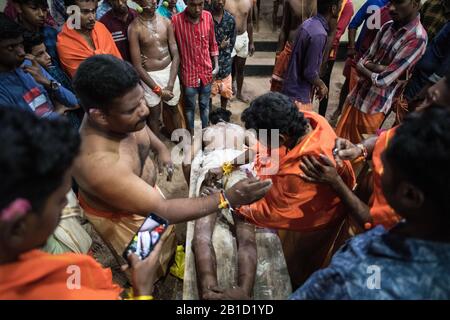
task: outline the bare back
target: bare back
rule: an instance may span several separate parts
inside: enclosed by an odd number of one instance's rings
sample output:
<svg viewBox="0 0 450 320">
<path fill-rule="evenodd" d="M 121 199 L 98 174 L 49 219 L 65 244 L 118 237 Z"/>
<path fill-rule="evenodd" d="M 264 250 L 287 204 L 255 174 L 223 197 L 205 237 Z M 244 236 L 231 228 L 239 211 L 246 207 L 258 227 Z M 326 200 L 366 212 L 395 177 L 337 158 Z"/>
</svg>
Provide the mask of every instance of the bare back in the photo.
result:
<svg viewBox="0 0 450 320">
<path fill-rule="evenodd" d="M 288 41 L 292 43 L 295 38 L 296 32 L 301 23 L 302 23 L 307 19 L 311 17 L 316 14 L 317 8 L 317 2 L 309 0 L 287 0 L 285 4 L 286 7 L 283 14 L 290 14 L 289 26 L 289 30 Z"/>
<path fill-rule="evenodd" d="M 80 129 L 80 133 L 83 142 L 80 154 L 75 163 L 75 171 L 74 175 L 80 189 L 80 193 L 89 205 L 95 209 L 107 211 L 119 211 L 121 210 L 111 205 L 109 200 L 99 197 L 99 186 L 104 191 L 114 193 L 114 188 L 121 188 L 122 186 L 113 184 L 105 186 L 108 180 L 107 178 L 116 175 L 133 175 L 139 178 L 147 185 L 153 187 L 156 181 L 156 169 L 152 159 L 150 158 L 151 140 L 149 133 L 150 129 L 146 126 L 140 131 L 129 134 L 127 138 L 120 140 L 113 140 L 99 133 L 84 120 Z"/>
<path fill-rule="evenodd" d="M 168 30 L 170 22 L 171 21 L 157 14 L 155 14 L 155 18 L 151 20 L 143 20 L 139 15 L 130 25 L 129 32 L 137 33 L 141 54 L 148 58 L 145 60 L 144 67 L 146 71 L 154 71 L 161 70 L 168 66 L 172 60 L 169 48 L 169 41 Z"/>
<path fill-rule="evenodd" d="M 247 29 L 247 22 L 252 9 L 253 4 L 253 0 L 227 0 L 225 4 L 225 9 L 231 13 L 234 17 L 236 22 L 236 29 L 238 35 L 244 33 Z"/>
</svg>

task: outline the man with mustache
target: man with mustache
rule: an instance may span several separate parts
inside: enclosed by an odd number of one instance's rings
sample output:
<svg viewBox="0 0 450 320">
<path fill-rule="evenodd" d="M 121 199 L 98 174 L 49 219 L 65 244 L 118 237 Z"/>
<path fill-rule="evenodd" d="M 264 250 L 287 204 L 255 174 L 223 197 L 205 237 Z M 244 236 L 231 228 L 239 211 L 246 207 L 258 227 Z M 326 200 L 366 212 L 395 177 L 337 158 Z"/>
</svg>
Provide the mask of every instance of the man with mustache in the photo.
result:
<svg viewBox="0 0 450 320">
<path fill-rule="evenodd" d="M 86 113 L 80 131 L 83 142 L 80 155 L 75 164 L 74 177 L 79 186 L 79 201 L 88 218 L 105 241 L 113 248 L 115 253 L 120 255 L 145 219 L 150 213 L 154 213 L 173 224 L 199 218 L 215 212 L 221 203 L 221 193 L 199 199 L 164 199 L 155 185 L 157 173 L 157 169 L 150 155 L 150 151 L 156 152 L 161 169 L 164 165 L 170 177 L 171 157 L 169 151 L 145 123 L 149 114 L 139 76 L 132 65 L 110 55 L 97 55 L 86 60 L 80 67 L 74 79 L 74 88 Z M 233 207 L 252 202 L 262 197 L 270 187 L 270 182 L 247 179 L 223 192 Z M 162 266 L 167 266 L 170 250 L 174 240 L 174 233 L 171 241 L 167 239 L 163 249 L 165 260 L 160 262 Z"/>
<path fill-rule="evenodd" d="M 79 26 L 73 26 L 70 19 L 65 23 L 57 38 L 57 49 L 61 64 L 64 70 L 68 73 L 70 77 L 73 77 L 80 64 L 89 57 L 98 54 L 111 54 L 119 58 L 122 58 L 112 36 L 108 30 L 103 24 L 96 21 L 97 0 L 65 0 L 66 7 L 75 5 L 79 7 L 81 16 Z"/>
</svg>

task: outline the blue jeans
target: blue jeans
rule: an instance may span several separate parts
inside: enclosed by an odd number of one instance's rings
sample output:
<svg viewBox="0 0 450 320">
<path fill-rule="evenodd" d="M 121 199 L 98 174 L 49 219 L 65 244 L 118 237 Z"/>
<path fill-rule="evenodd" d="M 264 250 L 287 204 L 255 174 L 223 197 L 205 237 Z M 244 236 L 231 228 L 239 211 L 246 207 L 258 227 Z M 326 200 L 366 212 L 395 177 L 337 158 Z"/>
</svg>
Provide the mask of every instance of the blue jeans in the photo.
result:
<svg viewBox="0 0 450 320">
<path fill-rule="evenodd" d="M 194 128 L 195 109 L 196 103 L 196 97 L 198 93 L 198 99 L 200 111 L 200 115 L 202 124 L 202 128 L 208 127 L 209 117 L 209 112 L 210 106 L 209 104 L 210 100 L 211 88 L 211 84 L 204 86 L 202 83 L 198 88 L 190 87 L 184 87 L 185 105 L 185 111 L 187 119 L 187 123 L 188 129 L 193 130 Z"/>
</svg>

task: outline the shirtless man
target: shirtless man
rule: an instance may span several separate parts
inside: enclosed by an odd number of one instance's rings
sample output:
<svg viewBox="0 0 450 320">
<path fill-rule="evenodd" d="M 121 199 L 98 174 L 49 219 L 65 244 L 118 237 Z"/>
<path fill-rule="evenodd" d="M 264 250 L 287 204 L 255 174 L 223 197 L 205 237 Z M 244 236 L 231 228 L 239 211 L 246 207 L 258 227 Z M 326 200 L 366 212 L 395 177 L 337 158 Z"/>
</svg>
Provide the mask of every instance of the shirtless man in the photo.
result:
<svg viewBox="0 0 450 320">
<path fill-rule="evenodd" d="M 146 124 L 149 113 L 144 97 L 144 91 L 139 83 L 139 76 L 131 64 L 107 55 L 99 55 L 88 59 L 80 67 L 74 80 L 74 88 L 86 113 L 80 131 L 83 141 L 80 155 L 75 164 L 74 176 L 79 186 L 79 201 L 89 219 L 105 241 L 120 255 L 147 215 L 152 212 L 166 219 L 172 224 L 183 222 L 205 216 L 216 211 L 220 202 L 220 195 L 216 194 L 200 199 L 177 199 L 165 200 L 155 187 L 156 177 L 156 168 L 149 154 L 150 150 L 157 151 L 159 163 L 171 165 L 169 152 Z M 224 193 L 233 207 L 252 202 L 262 197 L 270 189 L 271 182 L 248 179 L 238 183 Z"/>
<path fill-rule="evenodd" d="M 231 214 L 228 209 L 224 209 L 195 221 L 194 235 L 192 244 L 195 258 L 199 295 L 201 299 L 230 299 L 237 295 L 248 299 L 252 296 L 256 270 L 257 255 L 255 237 L 255 226 L 247 222 L 242 218 Z M 194 161 L 198 161 L 196 168 L 201 179 L 206 175 L 199 191 L 204 196 L 209 195 L 216 190 L 210 187 L 216 181 L 209 181 L 207 171 L 221 166 L 224 162 L 233 160 L 244 152 L 244 142 L 246 138 L 246 132 L 242 127 L 230 123 L 231 112 L 220 107 L 209 114 L 211 126 L 205 128 L 203 136 L 204 146 L 202 153 L 198 153 Z M 212 238 L 217 220 L 222 214 L 229 224 L 233 224 L 236 235 L 238 263 L 238 272 L 237 287 L 220 288 L 217 277 L 217 265 L 215 253 L 212 243 Z M 238 170 L 220 180 L 220 187 L 227 189 L 239 181 L 246 178 L 246 172 Z"/>
<path fill-rule="evenodd" d="M 283 77 L 288 65 L 292 51 L 292 45 L 296 37 L 296 32 L 299 26 L 307 19 L 315 15 L 317 8 L 317 4 L 316 0 L 285 0 L 283 8 L 283 19 L 278 44 L 274 69 L 271 81 L 271 91 L 281 92 L 284 78 Z"/>
<path fill-rule="evenodd" d="M 176 109 L 180 96 L 180 87 L 179 80 L 177 75 L 180 61 L 177 45 L 172 26 L 170 20 L 156 13 L 157 0 L 137 0 L 136 3 L 144 9 L 130 25 L 128 31 L 131 59 L 134 66 L 140 75 L 145 93 L 145 99 L 150 110 L 150 114 L 148 122 L 151 130 L 157 135 L 159 135 L 159 123 L 161 112 L 161 99 L 165 108 L 172 108 Z M 141 57 L 145 57 L 143 62 Z"/>
<path fill-rule="evenodd" d="M 253 0 L 227 0 L 224 8 L 234 16 L 236 23 L 236 32 L 237 34 L 234 48 L 231 56 L 234 57 L 233 64 L 233 82 L 236 82 L 237 87 L 236 98 L 247 103 L 249 99 L 243 96 L 242 92 L 244 77 L 244 70 L 247 57 L 252 56 L 255 50 L 253 39 L 253 27 L 252 16 Z"/>
</svg>

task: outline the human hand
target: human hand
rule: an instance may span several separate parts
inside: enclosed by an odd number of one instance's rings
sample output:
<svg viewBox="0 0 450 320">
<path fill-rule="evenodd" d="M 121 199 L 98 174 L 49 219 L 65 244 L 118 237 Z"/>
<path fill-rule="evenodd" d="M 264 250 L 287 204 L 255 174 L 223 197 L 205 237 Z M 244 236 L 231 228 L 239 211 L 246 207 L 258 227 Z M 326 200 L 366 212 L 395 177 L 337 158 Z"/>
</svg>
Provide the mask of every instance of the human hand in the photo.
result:
<svg viewBox="0 0 450 320">
<path fill-rule="evenodd" d="M 315 156 L 308 155 L 302 157 L 300 163 L 300 167 L 304 174 L 301 174 L 301 177 L 305 180 L 309 182 L 316 183 L 325 183 L 331 185 L 335 185 L 339 181 L 340 177 L 333 162 L 325 155 L 321 154 L 319 157 L 320 161 L 319 162 Z"/>
<path fill-rule="evenodd" d="M 328 96 L 328 90 L 327 86 L 322 82 L 324 81 L 320 81 L 320 84 L 314 88 L 315 92 L 315 94 L 316 98 L 320 101 Z"/>
<path fill-rule="evenodd" d="M 46 88 L 50 86 L 50 80 L 45 77 L 42 72 L 42 70 L 34 55 L 29 54 L 25 54 L 25 59 L 27 59 L 31 61 L 32 65 L 30 66 L 23 66 L 23 70 L 28 73 L 32 75 L 36 82 L 42 85 Z"/>
<path fill-rule="evenodd" d="M 240 181 L 225 191 L 226 198 L 230 201 L 230 206 L 234 208 L 239 206 L 244 205 L 250 204 L 264 197 L 269 190 L 272 186 L 272 180 L 268 179 L 262 181 L 257 178 L 249 178 Z"/>
<path fill-rule="evenodd" d="M 353 59 L 354 58 L 356 54 L 356 50 L 355 47 L 348 47 L 347 50 L 347 55 L 348 57 Z"/>
<path fill-rule="evenodd" d="M 159 173 L 161 176 L 164 171 L 167 175 L 167 181 L 171 181 L 172 179 L 173 174 L 174 170 L 174 165 L 171 159 L 170 151 L 169 153 L 168 150 L 159 154 L 158 155 L 158 167 Z"/>
<path fill-rule="evenodd" d="M 216 77 L 219 71 L 219 66 L 218 65 L 213 69 L 212 74 L 213 75 L 211 76 Z"/>
<path fill-rule="evenodd" d="M 227 36 L 227 38 L 223 39 L 220 45 L 220 49 L 222 49 L 222 50 L 227 48 L 227 46 L 228 48 L 230 44 L 230 40 Z"/>
<path fill-rule="evenodd" d="M 156 279 L 156 273 L 160 265 L 159 258 L 161 251 L 163 243 L 168 235 L 163 234 L 157 245 L 154 248 L 150 255 L 145 259 L 141 260 L 136 254 L 132 253 L 128 256 L 128 260 L 130 264 L 131 268 L 131 279 L 133 290 L 135 296 L 151 295 L 153 291 L 153 285 Z M 122 267 L 123 272 L 130 267 L 127 265 Z"/>
<path fill-rule="evenodd" d="M 253 42 L 249 42 L 248 48 L 249 52 L 249 55 L 250 57 L 253 56 L 253 55 L 255 51 L 255 46 Z"/>
<path fill-rule="evenodd" d="M 161 90 L 161 99 L 164 101 L 170 101 L 174 96 L 173 92 L 172 91 L 167 89 L 168 88 L 165 88 Z"/>
<path fill-rule="evenodd" d="M 337 138 L 335 141 L 335 148 L 333 149 L 333 153 L 336 163 L 340 166 L 342 166 L 344 160 L 349 160 L 351 161 L 357 159 L 360 155 L 361 157 L 362 149 L 357 146 L 348 140 L 346 139 L 341 138 Z"/>
</svg>

